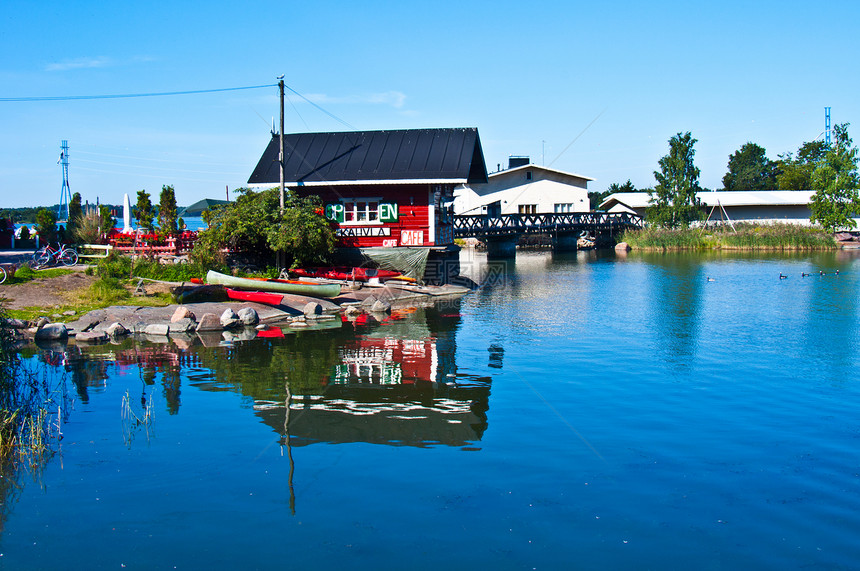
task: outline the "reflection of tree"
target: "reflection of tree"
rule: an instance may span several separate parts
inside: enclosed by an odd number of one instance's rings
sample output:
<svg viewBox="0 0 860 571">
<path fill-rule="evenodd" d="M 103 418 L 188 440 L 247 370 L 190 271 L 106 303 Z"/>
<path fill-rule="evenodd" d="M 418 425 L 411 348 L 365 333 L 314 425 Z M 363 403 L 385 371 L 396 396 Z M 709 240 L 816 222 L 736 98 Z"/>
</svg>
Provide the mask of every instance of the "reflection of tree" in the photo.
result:
<svg viewBox="0 0 860 571">
<path fill-rule="evenodd" d="M 703 269 L 700 256 L 684 253 L 643 254 L 643 259 L 654 267 L 655 271 L 649 273 L 652 277 L 652 294 L 655 301 L 652 306 L 655 313 L 652 319 L 653 326 L 658 336 L 658 350 L 664 353 L 666 360 L 676 365 L 688 364 L 695 351 L 702 308 L 702 291 L 706 278 L 702 273 Z"/>
</svg>

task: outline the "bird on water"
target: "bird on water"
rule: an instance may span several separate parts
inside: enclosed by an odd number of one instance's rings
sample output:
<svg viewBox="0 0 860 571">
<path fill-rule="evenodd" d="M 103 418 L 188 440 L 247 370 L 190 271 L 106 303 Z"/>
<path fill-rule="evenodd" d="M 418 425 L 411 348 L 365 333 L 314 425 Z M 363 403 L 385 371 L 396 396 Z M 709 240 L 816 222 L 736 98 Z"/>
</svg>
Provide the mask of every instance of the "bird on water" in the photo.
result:
<svg viewBox="0 0 860 571">
<path fill-rule="evenodd" d="M 706 278 L 708 282 L 714 282 L 715 280 L 715 278 L 709 276 Z"/>
<path fill-rule="evenodd" d="M 781 273 L 779 274 L 779 278 L 780 280 L 784 279 L 788 279 L 786 278 L 789 277 Z"/>
</svg>

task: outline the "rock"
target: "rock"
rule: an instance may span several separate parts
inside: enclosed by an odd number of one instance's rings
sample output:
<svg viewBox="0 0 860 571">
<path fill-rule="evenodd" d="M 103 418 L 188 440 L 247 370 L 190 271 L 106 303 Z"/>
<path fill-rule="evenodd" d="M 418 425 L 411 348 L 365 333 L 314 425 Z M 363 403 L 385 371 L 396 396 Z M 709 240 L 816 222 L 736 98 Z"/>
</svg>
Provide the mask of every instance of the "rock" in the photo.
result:
<svg viewBox="0 0 860 571">
<path fill-rule="evenodd" d="M 292 328 L 306 328 L 310 326 L 306 323 L 307 322 L 302 321 L 293 321 L 289 323 L 289 327 Z"/>
<path fill-rule="evenodd" d="M 248 307 L 240 309 L 238 313 L 238 317 L 243 324 L 247 326 L 253 326 L 259 323 L 259 317 L 256 311 L 253 308 Z"/>
<path fill-rule="evenodd" d="M 37 318 L 34 323 L 35 328 L 41 328 L 50 323 L 50 321 L 47 317 L 44 316 Z"/>
<path fill-rule="evenodd" d="M 169 334 L 170 326 L 165 323 L 159 323 L 155 324 L 150 324 L 145 327 L 143 331 L 145 335 L 156 336 L 166 336 Z"/>
<path fill-rule="evenodd" d="M 196 330 L 197 332 L 206 331 L 221 331 L 223 327 L 218 317 L 212 313 L 205 313 L 199 320 Z"/>
<path fill-rule="evenodd" d="M 185 333 L 195 331 L 197 324 L 194 320 L 186 317 L 175 321 L 171 321 L 169 325 L 169 334 L 178 333 Z"/>
<path fill-rule="evenodd" d="M 375 313 L 389 313 L 391 310 L 391 305 L 387 302 L 383 300 L 377 300 L 371 307 L 371 311 Z"/>
<path fill-rule="evenodd" d="M 196 318 L 194 314 L 191 310 L 184 306 L 179 306 L 176 310 L 171 318 L 171 322 L 174 323 L 184 319 L 187 319 L 196 322 Z"/>
<path fill-rule="evenodd" d="M 374 303 L 379 300 L 374 296 L 370 296 L 366 298 L 360 303 L 361 308 L 362 307 L 367 308 L 372 307 Z"/>
<path fill-rule="evenodd" d="M 322 307 L 319 303 L 315 302 L 308 302 L 303 309 L 303 315 L 308 316 L 321 315 L 323 311 Z"/>
<path fill-rule="evenodd" d="M 54 324 L 50 323 L 39 328 L 35 333 L 35 339 L 40 340 L 57 340 L 66 339 L 68 336 L 68 331 L 65 324 L 59 323 Z"/>
<path fill-rule="evenodd" d="M 348 305 L 344 310 L 344 314 L 348 317 L 356 316 L 362 313 L 362 312 L 357 306 L 353 305 Z"/>
<path fill-rule="evenodd" d="M 236 327 L 242 323 L 237 315 L 232 309 L 228 308 L 222 314 L 220 318 L 220 323 L 223 328 L 229 328 Z"/>
<path fill-rule="evenodd" d="M 88 332 L 81 332 L 76 335 L 76 342 L 95 343 L 102 343 L 107 342 L 108 338 L 107 333 L 103 332 L 97 332 L 92 331 Z"/>
<path fill-rule="evenodd" d="M 624 242 L 620 242 L 615 246 L 615 250 L 618 251 L 629 251 L 632 249 L 631 248 L 628 243 Z"/>
<path fill-rule="evenodd" d="M 115 322 L 108 326 L 105 331 L 110 337 L 114 338 L 126 335 L 128 334 L 128 330 L 119 322 Z"/>
<path fill-rule="evenodd" d="M 21 329 L 25 329 L 28 327 L 28 323 L 22 320 L 18 319 L 8 319 L 7 324 L 10 328 L 19 330 Z"/>
<path fill-rule="evenodd" d="M 259 324 L 254 328 L 258 331 L 267 331 L 269 328 L 270 327 L 266 324 Z"/>
<path fill-rule="evenodd" d="M 67 316 L 73 316 L 77 314 L 78 313 L 74 310 L 66 310 L 68 311 L 64 311 L 62 315 Z"/>
</svg>

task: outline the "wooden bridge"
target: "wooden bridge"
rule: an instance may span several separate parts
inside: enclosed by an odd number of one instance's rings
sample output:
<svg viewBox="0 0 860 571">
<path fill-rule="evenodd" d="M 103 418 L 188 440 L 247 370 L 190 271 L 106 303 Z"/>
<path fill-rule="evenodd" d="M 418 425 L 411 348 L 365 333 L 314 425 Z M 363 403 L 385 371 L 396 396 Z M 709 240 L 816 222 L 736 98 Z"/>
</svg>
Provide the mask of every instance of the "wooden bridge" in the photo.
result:
<svg viewBox="0 0 860 571">
<path fill-rule="evenodd" d="M 638 215 L 624 212 L 616 213 L 595 212 L 538 214 L 507 214 L 495 216 L 482 215 L 454 215 L 454 236 L 459 238 L 474 237 L 487 243 L 489 253 L 500 255 L 513 255 L 517 242 L 522 235 L 537 234 L 545 234 L 552 237 L 554 247 L 560 249 L 575 249 L 578 237 L 584 232 L 596 237 L 613 237 L 627 229 L 641 228 L 644 220 Z"/>
</svg>

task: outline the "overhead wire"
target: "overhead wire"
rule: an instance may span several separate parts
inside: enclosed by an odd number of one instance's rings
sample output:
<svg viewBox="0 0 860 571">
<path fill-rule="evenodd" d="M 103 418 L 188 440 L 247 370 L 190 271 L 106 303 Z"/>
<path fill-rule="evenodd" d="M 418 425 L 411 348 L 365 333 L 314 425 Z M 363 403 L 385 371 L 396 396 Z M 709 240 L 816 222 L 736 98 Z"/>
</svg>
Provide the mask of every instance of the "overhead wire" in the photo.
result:
<svg viewBox="0 0 860 571">
<path fill-rule="evenodd" d="M 257 89 L 264 88 L 277 87 L 277 84 L 262 85 L 212 89 L 146 93 L 116 94 L 88 95 L 60 96 L 37 96 L 15 97 L 6 97 L 0 98 L 0 102 L 33 102 L 56 101 L 92 100 L 105 99 L 118 99 L 152 97 L 201 94 L 223 92 Z"/>
</svg>

